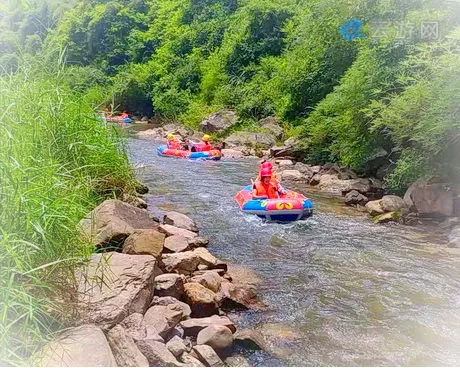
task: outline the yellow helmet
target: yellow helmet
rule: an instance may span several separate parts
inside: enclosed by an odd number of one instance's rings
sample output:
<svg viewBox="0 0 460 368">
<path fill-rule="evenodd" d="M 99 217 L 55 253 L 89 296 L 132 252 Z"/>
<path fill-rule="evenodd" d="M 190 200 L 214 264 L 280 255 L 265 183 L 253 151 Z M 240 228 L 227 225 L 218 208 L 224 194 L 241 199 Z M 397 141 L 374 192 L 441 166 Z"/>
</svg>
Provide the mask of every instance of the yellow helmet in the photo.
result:
<svg viewBox="0 0 460 368">
<path fill-rule="evenodd" d="M 170 133 L 167 135 L 167 139 L 169 140 L 173 140 L 174 139 L 174 135 Z"/>
<path fill-rule="evenodd" d="M 203 141 L 209 141 L 210 137 L 209 135 L 205 134 L 202 138 Z"/>
</svg>

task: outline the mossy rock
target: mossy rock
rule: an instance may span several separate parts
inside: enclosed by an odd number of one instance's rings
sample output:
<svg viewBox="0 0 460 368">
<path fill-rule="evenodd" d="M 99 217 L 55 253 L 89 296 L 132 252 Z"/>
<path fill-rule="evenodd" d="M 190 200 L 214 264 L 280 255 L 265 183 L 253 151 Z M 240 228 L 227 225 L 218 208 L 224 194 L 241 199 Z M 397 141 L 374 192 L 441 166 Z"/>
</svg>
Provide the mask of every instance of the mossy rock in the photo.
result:
<svg viewBox="0 0 460 368">
<path fill-rule="evenodd" d="M 374 223 L 380 223 L 395 222 L 399 222 L 402 216 L 401 212 L 400 211 L 396 211 L 394 212 L 390 212 L 375 216 L 373 218 Z"/>
</svg>

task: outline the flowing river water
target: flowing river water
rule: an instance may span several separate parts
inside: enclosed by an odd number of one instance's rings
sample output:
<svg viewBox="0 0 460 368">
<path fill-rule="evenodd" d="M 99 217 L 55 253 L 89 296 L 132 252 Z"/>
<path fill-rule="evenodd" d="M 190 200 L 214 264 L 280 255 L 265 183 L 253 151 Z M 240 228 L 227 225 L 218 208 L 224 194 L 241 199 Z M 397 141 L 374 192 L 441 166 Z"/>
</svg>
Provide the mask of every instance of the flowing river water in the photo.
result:
<svg viewBox="0 0 460 368">
<path fill-rule="evenodd" d="M 239 327 L 254 327 L 271 336 L 273 354 L 254 352 L 247 357 L 253 365 L 349 366 L 394 365 L 460 365 L 460 254 L 457 249 L 448 249 L 441 245 L 443 239 L 434 228 L 410 227 L 399 225 L 373 225 L 369 218 L 347 208 L 340 202 L 301 186 L 292 187 L 311 197 L 316 207 L 314 215 L 309 219 L 289 224 L 266 223 L 256 217 L 242 214 L 233 196 L 255 176 L 258 168 L 257 160 L 223 160 L 219 162 L 192 162 L 182 159 L 161 158 L 156 155 L 156 142 L 131 138 L 129 142 L 129 156 L 140 178 L 151 189 L 147 199 L 150 208 L 183 212 L 196 220 L 203 236 L 210 238 L 210 251 L 223 260 L 244 266 L 255 271 L 263 281 L 259 293 L 269 310 L 262 312 L 243 312 L 235 315 Z"/>
</svg>

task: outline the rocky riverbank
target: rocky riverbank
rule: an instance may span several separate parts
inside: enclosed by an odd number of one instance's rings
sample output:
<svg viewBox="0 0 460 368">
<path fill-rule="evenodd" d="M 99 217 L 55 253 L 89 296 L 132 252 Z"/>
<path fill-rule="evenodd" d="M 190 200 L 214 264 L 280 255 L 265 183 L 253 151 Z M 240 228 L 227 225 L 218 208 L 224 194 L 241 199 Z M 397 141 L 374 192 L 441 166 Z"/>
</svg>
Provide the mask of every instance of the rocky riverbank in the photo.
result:
<svg viewBox="0 0 460 368">
<path fill-rule="evenodd" d="M 230 366 L 236 361 L 241 363 L 241 357 L 235 359 L 234 348 L 265 349 L 264 337 L 254 330 L 247 329 L 239 330 L 225 313 L 242 309 L 263 310 L 265 306 L 258 297 L 254 282 L 241 277 L 244 273 L 214 257 L 206 247 L 210 241 L 199 236 L 199 230 L 193 220 L 179 212 L 167 212 L 161 222 L 152 216 L 145 208 L 145 202 L 137 197 L 128 197 L 130 204 L 116 199 L 106 200 L 79 222 L 82 232 L 92 243 L 97 251 L 86 264 L 81 266 L 75 273 L 77 289 L 75 297 L 79 312 L 77 325 L 66 330 L 45 346 L 33 359 L 34 363 L 43 366 Z"/>
</svg>

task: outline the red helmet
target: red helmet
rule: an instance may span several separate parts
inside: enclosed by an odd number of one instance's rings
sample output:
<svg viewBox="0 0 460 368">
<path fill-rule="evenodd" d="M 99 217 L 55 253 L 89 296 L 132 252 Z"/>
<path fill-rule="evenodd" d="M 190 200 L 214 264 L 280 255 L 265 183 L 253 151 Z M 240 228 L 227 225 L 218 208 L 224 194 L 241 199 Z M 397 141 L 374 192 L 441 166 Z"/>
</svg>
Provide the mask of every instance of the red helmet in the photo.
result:
<svg viewBox="0 0 460 368">
<path fill-rule="evenodd" d="M 270 169 L 271 171 L 272 167 L 272 163 L 270 161 L 266 161 L 262 163 L 261 166 L 262 169 Z"/>
<path fill-rule="evenodd" d="M 261 179 L 263 177 L 268 177 L 266 176 L 271 177 L 272 175 L 272 170 L 267 168 L 263 168 L 260 172 Z"/>
</svg>

